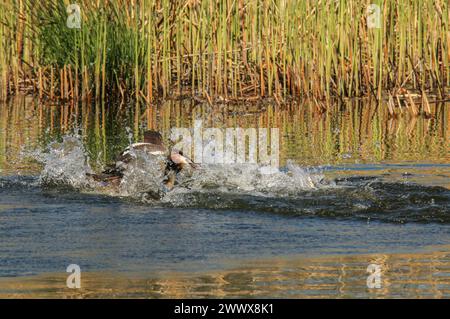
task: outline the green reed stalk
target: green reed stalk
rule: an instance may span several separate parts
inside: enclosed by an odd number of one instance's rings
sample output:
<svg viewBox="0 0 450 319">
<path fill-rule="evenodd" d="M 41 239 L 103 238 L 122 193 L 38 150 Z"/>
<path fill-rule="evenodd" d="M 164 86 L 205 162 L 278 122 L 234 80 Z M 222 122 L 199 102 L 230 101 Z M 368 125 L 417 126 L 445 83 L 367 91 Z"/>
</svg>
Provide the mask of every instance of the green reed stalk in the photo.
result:
<svg viewBox="0 0 450 319">
<path fill-rule="evenodd" d="M 148 103 L 157 95 L 168 96 L 182 94 L 187 86 L 188 92 L 213 100 L 217 98 L 240 98 L 264 96 L 303 96 L 329 100 L 335 96 L 345 97 L 373 95 L 380 99 L 388 89 L 394 94 L 402 88 L 419 92 L 434 92 L 443 97 L 450 82 L 450 13 L 448 1 L 440 0 L 378 0 L 370 1 L 381 8 L 381 28 L 369 28 L 367 21 L 367 0 L 223 0 L 219 1 L 201 0 L 121 0 L 77 1 L 82 11 L 82 23 L 80 31 L 66 28 L 68 0 L 50 0 L 38 2 L 30 0 L 1 0 L 0 5 L 0 65 L 1 97 L 19 91 L 25 77 L 38 81 L 40 73 L 45 82 L 41 85 L 50 91 L 50 69 L 57 75 L 65 68 L 79 75 L 75 82 L 80 84 L 79 94 L 86 99 L 92 93 L 98 100 L 116 96 L 130 97 L 139 102 L 143 95 Z M 60 88 L 62 79 L 54 77 L 54 88 Z M 13 84 L 9 90 L 7 84 L 10 80 Z"/>
<path fill-rule="evenodd" d="M 6 99 L 7 95 L 7 90 L 8 82 L 7 78 L 8 70 L 8 65 L 6 59 L 8 53 L 5 49 L 5 42 L 7 41 L 7 37 L 5 28 L 3 24 L 0 24 L 0 89 L 1 87 L 0 94 L 0 101 Z M 4 21 L 4 12 L 5 8 L 2 1 L 0 4 L 0 21 Z"/>
</svg>

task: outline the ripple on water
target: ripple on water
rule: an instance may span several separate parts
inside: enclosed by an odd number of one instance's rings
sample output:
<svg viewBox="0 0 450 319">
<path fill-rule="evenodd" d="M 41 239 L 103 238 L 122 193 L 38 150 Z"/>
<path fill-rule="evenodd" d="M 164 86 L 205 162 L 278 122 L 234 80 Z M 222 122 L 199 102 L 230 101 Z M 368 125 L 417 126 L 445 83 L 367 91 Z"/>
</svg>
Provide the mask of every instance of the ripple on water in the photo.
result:
<svg viewBox="0 0 450 319">
<path fill-rule="evenodd" d="M 168 208 L 190 208 L 253 211 L 293 217 L 317 217 L 374 220 L 399 223 L 413 222 L 434 223 L 450 223 L 450 190 L 437 186 L 425 186 L 407 182 L 386 182 L 375 176 L 355 177 L 343 177 L 332 180 L 325 178 L 320 170 L 312 168 L 303 168 L 291 163 L 280 170 L 268 173 L 263 167 L 256 165 L 232 165 L 228 166 L 204 165 L 198 170 L 179 176 L 179 183 L 175 189 L 169 192 L 165 191 L 161 184 L 164 178 L 158 165 L 161 159 L 136 151 L 135 155 L 137 159 L 126 173 L 120 185 L 116 188 L 107 187 L 86 178 L 86 173 L 92 173 L 83 144 L 78 136 L 64 136 L 62 143 L 52 142 L 47 149 L 27 154 L 44 164 L 39 178 L 11 176 L 0 179 L 0 192 L 14 189 L 38 187 L 50 188 L 63 191 L 72 190 L 132 199 L 144 204 Z M 150 193 L 162 194 L 160 200 L 155 201 L 153 197 L 145 196 Z"/>
</svg>

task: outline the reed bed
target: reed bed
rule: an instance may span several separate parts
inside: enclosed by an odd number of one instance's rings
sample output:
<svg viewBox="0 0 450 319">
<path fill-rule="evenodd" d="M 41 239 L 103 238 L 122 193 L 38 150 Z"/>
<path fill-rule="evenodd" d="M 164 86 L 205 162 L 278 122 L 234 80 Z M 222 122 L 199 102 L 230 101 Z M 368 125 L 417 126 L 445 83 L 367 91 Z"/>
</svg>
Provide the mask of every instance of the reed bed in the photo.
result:
<svg viewBox="0 0 450 319">
<path fill-rule="evenodd" d="M 118 98 L 135 100 L 137 104 L 150 103 L 156 99 L 178 96 L 191 96 L 204 101 L 252 100 L 268 97 L 274 98 L 277 102 L 289 97 L 305 97 L 320 101 L 333 98 L 372 96 L 378 99 L 389 97 L 390 108 L 398 96 L 411 96 L 412 92 L 423 99 L 424 92 L 445 100 L 450 82 L 450 13 L 448 1 L 442 0 L 162 0 L 77 0 L 81 13 L 81 28 L 69 28 L 66 24 L 68 17 L 74 12 L 67 12 L 68 0 L 0 0 L 0 98 L 4 99 L 19 92 L 32 92 L 46 99 L 76 100 Z M 374 13 L 367 10 L 372 3 L 379 6 L 381 16 L 379 28 L 371 26 L 367 18 Z"/>
</svg>

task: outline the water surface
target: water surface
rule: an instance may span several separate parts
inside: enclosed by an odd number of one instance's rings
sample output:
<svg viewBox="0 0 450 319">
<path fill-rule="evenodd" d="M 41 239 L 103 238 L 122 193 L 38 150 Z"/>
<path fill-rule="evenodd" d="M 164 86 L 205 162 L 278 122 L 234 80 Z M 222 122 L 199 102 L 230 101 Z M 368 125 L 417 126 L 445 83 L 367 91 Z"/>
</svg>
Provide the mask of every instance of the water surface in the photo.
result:
<svg viewBox="0 0 450 319">
<path fill-rule="evenodd" d="M 362 103 L 336 106 L 324 114 L 316 114 L 308 104 L 279 107 L 275 105 L 250 106 L 218 106 L 214 108 L 189 101 L 172 101 L 137 112 L 106 105 L 44 105 L 25 97 L 0 106 L 0 278 L 0 296 L 129 297 L 237 297 L 241 296 L 318 297 L 330 296 L 349 297 L 379 296 L 402 297 L 448 297 L 448 249 L 450 242 L 450 192 L 449 113 L 446 105 L 433 105 L 433 118 L 411 117 L 406 113 L 397 118 L 389 118 L 385 109 Z M 228 168 L 213 167 L 203 170 L 188 187 L 181 187 L 159 201 L 149 201 L 135 194 L 141 181 L 131 178 L 125 193 L 97 192 L 83 184 L 84 169 L 98 170 L 132 141 L 138 141 L 146 128 L 159 129 L 167 139 L 172 127 L 192 127 L 194 119 L 202 119 L 205 127 L 279 127 L 282 173 L 271 178 L 259 176 L 255 167 Z M 66 266 L 72 263 L 79 264 L 86 277 L 86 289 L 76 293 L 64 288 Z M 366 287 L 367 266 L 375 260 L 385 266 L 384 290 L 374 293 Z M 55 186 L 43 182 L 43 175 L 58 181 Z M 47 156 L 44 165 L 30 155 Z M 405 266 L 411 271 L 407 277 L 403 272 Z M 325 269 L 323 276 L 313 275 Z M 66 174 L 57 175 L 62 167 Z"/>
</svg>

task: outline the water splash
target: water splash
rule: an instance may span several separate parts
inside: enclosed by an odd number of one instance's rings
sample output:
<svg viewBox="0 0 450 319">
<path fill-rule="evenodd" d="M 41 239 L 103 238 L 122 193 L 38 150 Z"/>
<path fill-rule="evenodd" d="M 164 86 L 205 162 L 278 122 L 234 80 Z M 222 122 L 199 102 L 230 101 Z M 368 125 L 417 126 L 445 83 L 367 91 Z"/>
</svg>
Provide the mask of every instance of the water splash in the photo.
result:
<svg viewBox="0 0 450 319">
<path fill-rule="evenodd" d="M 65 135 L 61 143 L 56 141 L 52 142 L 43 150 L 27 151 L 26 155 L 36 160 L 44 165 L 39 178 L 41 186 L 68 186 L 77 189 L 89 188 L 91 186 L 89 182 L 86 178 L 86 174 L 93 172 L 88 162 L 88 157 L 80 136 L 78 135 Z"/>
<path fill-rule="evenodd" d="M 124 164 L 124 174 L 121 180 L 117 191 L 120 196 L 129 197 L 142 200 L 143 201 L 153 201 L 163 197 L 166 191 L 163 183 L 165 178 L 164 173 L 166 162 L 165 156 L 159 155 L 152 155 L 136 149 L 130 148 L 129 154 L 134 158 L 129 164 Z"/>
<path fill-rule="evenodd" d="M 295 197 L 305 191 L 311 191 L 334 186 L 333 182 L 327 181 L 319 170 L 302 168 L 289 162 L 286 167 L 281 170 L 269 170 L 265 167 L 253 164 L 229 165 L 208 165 L 194 171 L 186 177 L 179 178 L 180 184 L 163 198 L 164 202 L 178 207 L 189 206 L 220 208 L 238 208 L 244 205 L 246 200 L 257 201 L 261 200 L 265 201 L 269 198 L 284 198 Z"/>
<path fill-rule="evenodd" d="M 312 169 L 306 169 L 290 163 L 286 167 L 281 170 L 275 169 L 268 170 L 267 167 L 251 164 L 217 165 L 205 165 L 200 170 L 196 170 L 189 176 L 187 186 L 189 189 L 198 191 L 215 189 L 219 191 L 228 192 L 262 193 L 263 194 L 273 193 L 281 196 L 284 195 L 295 194 L 298 190 L 312 189 L 316 189 L 323 186 L 324 177 L 319 171 Z M 181 185 L 183 185 L 183 178 L 181 178 Z"/>
<path fill-rule="evenodd" d="M 62 142 L 53 142 L 44 150 L 28 152 L 28 155 L 41 162 L 43 167 L 39 178 L 0 178 L 0 192 L 19 191 L 25 187 L 56 186 L 56 190 L 69 186 L 83 192 L 130 198 L 153 206 L 204 209 L 239 210 L 290 216 L 307 217 L 347 218 L 400 223 L 409 222 L 427 222 L 450 223 L 450 191 L 442 187 L 432 187 L 406 182 L 395 182 L 383 181 L 383 176 L 365 177 L 342 177 L 331 181 L 325 178 L 320 169 L 314 168 L 302 168 L 290 162 L 281 170 L 272 170 L 256 165 L 202 165 L 200 169 L 188 171 L 178 174 L 176 187 L 169 192 L 164 185 L 164 168 L 167 160 L 162 156 L 156 156 L 131 148 L 130 153 L 135 160 L 127 164 L 122 180 L 114 187 L 106 186 L 87 177 L 85 173 L 94 173 L 88 162 L 88 157 L 80 136 L 72 135 L 63 137 Z"/>
<path fill-rule="evenodd" d="M 40 175 L 40 181 L 42 186 L 68 186 L 81 190 L 97 191 L 115 196 L 128 197 L 145 201 L 152 201 L 159 199 L 166 203 L 176 203 L 182 200 L 179 194 L 194 193 L 209 194 L 213 192 L 224 194 L 249 194 L 263 196 L 277 196 L 281 197 L 292 196 L 302 190 L 318 189 L 330 184 L 324 180 L 323 175 L 316 169 L 304 169 L 290 162 L 283 170 L 272 169 L 254 164 L 224 165 L 203 165 L 199 170 L 187 170 L 178 174 L 175 190 L 169 191 L 164 187 L 164 168 L 167 160 L 162 156 L 155 156 L 136 149 L 130 148 L 130 154 L 134 160 L 129 163 L 125 164 L 123 177 L 116 187 L 109 187 L 86 176 L 94 171 L 89 164 L 87 152 L 79 135 L 65 135 L 61 142 L 53 142 L 44 150 L 28 152 L 28 156 L 32 157 L 44 165 Z"/>
</svg>

